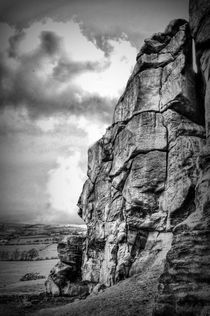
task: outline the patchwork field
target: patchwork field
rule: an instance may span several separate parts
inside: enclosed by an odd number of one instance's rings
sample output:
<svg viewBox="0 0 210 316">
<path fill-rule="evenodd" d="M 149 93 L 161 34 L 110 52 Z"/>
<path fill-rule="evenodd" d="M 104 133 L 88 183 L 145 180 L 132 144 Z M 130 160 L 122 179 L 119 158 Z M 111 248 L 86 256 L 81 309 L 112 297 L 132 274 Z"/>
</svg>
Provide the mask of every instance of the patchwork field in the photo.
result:
<svg viewBox="0 0 210 316">
<path fill-rule="evenodd" d="M 86 230 L 86 226 L 66 225 L 46 225 L 12 224 L 0 224 L 0 297 L 4 300 L 6 296 L 16 295 L 19 296 L 27 294 L 32 295 L 38 295 L 46 291 L 44 284 L 53 266 L 58 262 L 57 245 L 58 241 L 63 239 L 66 236 L 74 234 L 85 234 Z M 29 273 L 33 274 L 33 280 L 27 276 L 27 281 L 20 281 L 20 279 Z M 34 275 L 44 276 L 41 278 L 34 279 Z"/>
<path fill-rule="evenodd" d="M 0 261 L 18 260 L 22 261 L 29 260 L 39 260 L 56 259 L 58 258 L 57 253 L 57 243 L 49 244 L 45 244 L 39 243 L 41 244 L 35 244 L 9 245 L 11 244 L 4 245 L 0 245 Z"/>
<path fill-rule="evenodd" d="M 48 276 L 51 269 L 59 260 L 55 259 L 53 260 L 29 261 L 0 261 L 0 295 L 19 294 L 17 295 L 24 294 L 37 294 L 45 291 L 44 283 L 46 278 L 30 281 L 20 281 L 20 278 L 27 273 L 34 273 L 36 272 L 46 277 Z"/>
</svg>

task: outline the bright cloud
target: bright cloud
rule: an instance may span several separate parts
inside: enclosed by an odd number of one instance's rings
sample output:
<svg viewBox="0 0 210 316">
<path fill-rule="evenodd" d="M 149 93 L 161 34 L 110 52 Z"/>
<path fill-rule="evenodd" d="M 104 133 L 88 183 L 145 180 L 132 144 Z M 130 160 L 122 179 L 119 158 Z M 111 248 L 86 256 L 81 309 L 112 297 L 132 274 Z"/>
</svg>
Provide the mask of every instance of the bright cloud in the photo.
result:
<svg viewBox="0 0 210 316">
<path fill-rule="evenodd" d="M 59 118 L 54 117 L 51 117 L 47 118 L 41 118 L 39 119 L 35 122 L 36 126 L 40 128 L 42 130 L 40 131 L 47 132 L 54 131 L 56 127 L 57 126 L 58 126 L 60 122 Z"/>
<path fill-rule="evenodd" d="M 118 41 L 114 40 L 109 40 L 108 42 L 113 49 L 110 55 L 110 66 L 101 73 L 85 73 L 75 79 L 75 83 L 80 86 L 86 91 L 90 93 L 98 93 L 102 97 L 108 97 L 117 98 L 122 91 L 125 86 L 127 80 L 130 75 L 134 65 L 137 51 L 126 39 L 119 39 Z"/>
<path fill-rule="evenodd" d="M 88 147 L 90 146 L 100 138 L 104 135 L 107 127 L 107 123 L 103 123 L 97 120 L 91 119 L 86 117 L 82 115 L 80 117 L 72 116 L 69 117 L 66 121 L 66 123 L 81 129 L 82 130 L 86 133 L 86 143 Z"/>
<path fill-rule="evenodd" d="M 71 112 L 71 114 L 75 113 L 79 116 L 80 113 L 97 116 L 104 120 L 113 111 L 110 107 L 119 96 L 126 84 L 127 79 L 130 74 L 135 61 L 136 50 L 122 34 L 122 39 L 108 40 L 107 43 L 112 49 L 108 56 L 100 49 L 85 37 L 83 34 L 78 21 L 72 20 L 66 23 L 60 22 L 55 22 L 48 18 L 45 22 L 37 22 L 27 28 L 9 38 L 10 46 L 4 53 L 2 81 L 2 85 L 0 89 L 1 103 L 5 106 L 26 106 L 33 117 L 40 116 L 48 116 L 56 113 Z M 8 57 L 6 52 L 9 52 Z"/>
<path fill-rule="evenodd" d="M 70 213 L 73 217 L 75 215 L 77 202 L 82 189 L 82 187 L 84 180 L 84 175 L 79 164 L 81 157 L 80 152 L 76 152 L 68 157 L 58 157 L 57 162 L 57 166 L 49 171 L 49 180 L 47 186 L 47 192 L 49 195 L 49 200 L 52 208 Z"/>
<path fill-rule="evenodd" d="M 40 37 L 40 33 L 44 31 L 48 31 L 53 32 L 62 38 L 65 52 L 66 52 L 66 56 L 71 58 L 76 61 L 92 61 L 94 62 L 103 58 L 103 52 L 99 49 L 83 35 L 81 31 L 79 22 L 74 19 L 68 22 L 57 22 L 52 20 L 48 18 L 42 22 L 36 22 L 32 24 L 29 28 L 24 29 L 25 37 L 19 47 L 19 54 L 25 54 L 29 53 L 35 49 L 39 44 Z"/>
<path fill-rule="evenodd" d="M 76 205 L 86 176 L 87 160 L 87 149 L 105 133 L 106 126 L 110 124 L 114 105 L 125 85 L 135 60 L 136 50 L 123 34 L 122 38 L 108 39 L 109 55 L 83 34 L 81 22 L 74 18 L 66 23 L 58 22 L 48 19 L 34 23 L 20 31 L 16 31 L 13 27 L 2 26 L 7 31 L 1 51 L 2 83 L 0 96 L 3 107 L 0 114 L 0 145 L 4 152 L 0 161 L 0 168 L 5 170 L 4 174 L 7 181 L 1 183 L 1 191 L 5 193 L 4 208 L 7 212 L 11 208 L 20 214 L 32 209 L 31 221 L 62 222 L 62 218 L 68 218 L 68 221 L 79 222 Z"/>
</svg>

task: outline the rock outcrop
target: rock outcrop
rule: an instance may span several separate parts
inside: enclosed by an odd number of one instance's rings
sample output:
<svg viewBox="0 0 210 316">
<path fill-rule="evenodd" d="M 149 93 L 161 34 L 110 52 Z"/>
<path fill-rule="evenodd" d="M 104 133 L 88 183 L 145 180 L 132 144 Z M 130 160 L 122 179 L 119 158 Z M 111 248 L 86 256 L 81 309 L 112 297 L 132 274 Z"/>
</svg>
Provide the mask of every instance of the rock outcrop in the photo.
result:
<svg viewBox="0 0 210 316">
<path fill-rule="evenodd" d="M 190 210 L 187 217 L 173 229 L 173 236 L 172 247 L 168 253 L 164 271 L 159 282 L 159 293 L 155 309 L 154 316 L 169 315 L 174 315 L 178 316 L 187 315 L 210 315 L 210 205 L 210 102 L 210 83 L 209 79 L 210 61 L 210 2 L 202 0 L 190 0 L 190 23 L 191 29 L 195 42 L 195 50 L 198 70 L 197 79 L 197 92 L 200 97 L 198 104 L 201 108 L 204 103 L 205 109 L 206 143 L 201 149 L 197 163 L 199 167 L 199 177 L 196 182 L 194 194 L 182 210 L 183 215 L 186 210 Z"/>
<path fill-rule="evenodd" d="M 210 61 L 210 4 L 208 0 L 190 0 L 190 25 L 192 33 L 195 43 L 197 64 L 198 66 L 198 72 L 199 78 L 201 82 L 199 94 L 201 101 L 204 97 L 205 111 L 205 117 L 207 137 L 208 147 L 210 140 L 210 78 L 209 73 Z"/>
<path fill-rule="evenodd" d="M 61 295 L 65 295 L 75 297 L 86 297 L 89 293 L 89 288 L 87 284 L 81 280 L 82 251 L 83 247 L 84 237 L 82 236 L 72 236 L 74 235 L 66 237 L 58 243 L 57 251 L 60 260 L 53 268 L 50 272 L 49 276 L 45 283 L 47 293 L 54 296 Z"/>
<path fill-rule="evenodd" d="M 103 284 L 108 287 L 132 275 L 139 273 L 156 266 L 155 273 L 163 278 L 165 274 L 164 268 L 168 261 L 169 255 L 176 257 L 177 251 L 174 245 L 181 247 L 182 241 L 187 247 L 188 231 L 180 227 L 194 214 L 196 209 L 195 199 L 196 189 L 200 174 L 200 167 L 197 162 L 205 142 L 205 131 L 202 105 L 198 103 L 199 97 L 197 93 L 197 78 L 192 65 L 192 39 L 188 22 L 180 19 L 171 22 L 164 33 L 158 33 L 146 40 L 137 57 L 137 61 L 132 74 L 128 81 L 125 91 L 117 104 L 114 112 L 113 123 L 107 130 L 105 135 L 88 150 L 88 178 L 85 183 L 78 203 L 80 215 L 87 225 L 87 233 L 82 270 L 82 279 L 97 284 Z M 183 240 L 180 234 L 184 234 Z"/>
</svg>

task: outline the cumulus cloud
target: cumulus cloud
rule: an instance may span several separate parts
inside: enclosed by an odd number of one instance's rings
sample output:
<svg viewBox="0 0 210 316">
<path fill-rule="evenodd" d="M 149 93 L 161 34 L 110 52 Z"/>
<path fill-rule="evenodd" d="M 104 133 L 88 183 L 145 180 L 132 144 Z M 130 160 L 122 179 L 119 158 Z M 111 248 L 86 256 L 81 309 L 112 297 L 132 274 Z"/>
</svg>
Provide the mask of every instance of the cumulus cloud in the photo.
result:
<svg viewBox="0 0 210 316">
<path fill-rule="evenodd" d="M 47 116 L 56 113 L 68 112 L 74 114 L 86 113 L 88 115 L 94 115 L 103 120 L 110 119 L 110 113 L 113 105 L 116 100 L 111 100 L 109 97 L 103 98 L 96 94 L 84 93 L 81 87 L 75 85 L 71 80 L 80 74 L 87 72 L 101 72 L 110 66 L 109 61 L 84 62 L 72 60 L 67 56 L 63 46 L 62 38 L 58 36 L 53 32 L 47 31 L 42 31 L 40 35 L 40 44 L 36 49 L 26 54 L 20 54 L 18 48 L 21 42 L 24 38 L 24 32 L 18 33 L 10 38 L 10 45 L 8 51 L 10 60 L 12 58 L 16 59 L 16 66 L 12 67 L 8 58 L 2 56 L 0 67 L 1 71 L 0 98 L 1 106 L 24 106 L 28 108 L 31 117 L 35 118 L 42 115 Z"/>
<path fill-rule="evenodd" d="M 40 39 L 41 37 L 41 42 L 40 49 L 45 53 L 50 56 L 52 56 L 59 51 L 60 45 L 60 40 L 61 40 L 55 33 L 48 31 L 42 31 L 41 34 Z"/>
<path fill-rule="evenodd" d="M 108 57 L 111 55 L 114 49 L 112 45 L 109 43 L 112 41 L 124 40 L 128 41 L 131 45 L 137 49 L 139 49 L 143 44 L 144 40 L 148 35 L 148 34 L 139 30 L 133 31 L 135 30 L 130 30 L 129 28 L 125 27 L 124 28 L 116 24 L 112 28 L 108 30 L 99 28 L 94 24 L 89 23 L 85 24 L 80 22 L 80 26 L 83 33 L 94 45 L 104 52 L 105 56 Z"/>
<path fill-rule="evenodd" d="M 106 43 L 110 46 L 109 53 L 105 54 L 106 49 L 88 39 L 82 32 L 80 22 L 73 20 L 65 23 L 57 22 L 48 19 L 44 22 L 31 23 L 30 27 L 18 30 L 12 27 L 6 28 L 4 44 L 0 49 L 0 101 L 1 105 L 0 114 L 0 145 L 1 149 L 0 164 L 5 181 L 0 182 L 0 191 L 5 195 L 1 207 L 3 216 L 7 213 L 12 215 L 15 220 L 25 212 L 29 221 L 62 222 L 62 218 L 69 218 L 69 222 L 79 222 L 76 206 L 85 176 L 87 163 L 87 148 L 103 135 L 108 124 L 110 124 L 114 106 L 120 95 L 135 61 L 136 49 L 130 45 L 126 38 L 120 38 L 113 40 L 106 38 Z"/>
<path fill-rule="evenodd" d="M 47 185 L 47 191 L 50 197 L 49 201 L 51 209 L 58 210 L 62 212 L 66 212 L 67 214 L 71 215 L 71 218 L 77 218 L 77 203 L 80 194 L 82 190 L 82 186 L 85 178 L 79 163 L 81 159 L 81 155 L 80 152 L 75 152 L 67 156 L 69 157 L 58 157 L 57 162 L 57 166 L 49 171 L 49 177 Z"/>
<path fill-rule="evenodd" d="M 126 83 L 126 77 L 128 77 L 135 61 L 136 49 L 132 47 L 126 38 L 120 38 L 113 40 L 106 38 L 106 42 L 109 48 L 103 48 L 107 53 L 105 55 L 99 47 L 104 44 L 91 43 L 83 34 L 81 28 L 81 24 L 74 20 L 68 22 L 66 27 L 64 23 L 58 23 L 48 19 L 44 24 L 40 23 L 36 23 L 29 28 L 18 32 L 9 37 L 9 46 L 7 50 L 1 53 L 1 57 L 0 68 L 1 72 L 0 79 L 0 97 L 1 107 L 26 107 L 30 115 L 33 119 L 43 116 L 48 116 L 61 113 L 69 113 L 79 115 L 84 114 L 90 117 L 96 117 L 103 122 L 111 122 L 111 118 L 114 106 L 122 90 Z M 32 44 L 31 36 L 34 40 Z M 70 29 L 67 33 L 68 26 Z M 69 34 L 72 36 L 68 39 Z"/>
<path fill-rule="evenodd" d="M 66 0 L 22 0 L 18 1 L 10 0 L 2 0 L 0 4 L 0 21 L 8 22 L 20 29 L 30 25 L 36 21 L 49 17 L 57 21 L 69 21 L 74 15 L 78 15 L 80 19 L 84 21 L 87 33 L 89 33 L 91 37 L 95 36 L 97 42 L 100 47 L 104 47 L 106 52 L 106 45 L 100 43 L 101 39 L 105 38 L 111 34 L 119 36 L 124 32 L 132 39 L 137 48 L 142 41 L 144 36 L 161 29 L 172 19 L 177 18 L 187 18 L 188 14 L 188 0 L 177 0 L 176 2 L 172 0 L 149 0 L 129 0 L 107 0 L 106 2 L 101 0 L 91 0 L 87 1 L 83 0 L 72 1 Z M 101 33 L 102 35 L 100 40 Z"/>
<path fill-rule="evenodd" d="M 98 72 L 104 71 L 105 69 L 109 67 L 110 63 L 108 61 L 104 64 L 99 62 L 71 62 L 68 60 L 64 58 L 63 59 L 61 58 L 53 69 L 53 74 L 52 74 L 54 79 L 59 81 L 64 82 L 70 79 L 71 78 L 76 76 L 85 72 L 89 72 L 93 71 Z"/>
<path fill-rule="evenodd" d="M 9 38 L 9 42 L 8 55 L 10 58 L 16 58 L 17 56 L 19 45 L 19 44 L 22 40 L 24 38 L 25 34 L 23 31 L 19 31 L 21 32 L 16 32 L 14 35 Z"/>
<path fill-rule="evenodd" d="M 47 117 L 40 117 L 35 120 L 31 120 L 25 108 L 6 108 L 0 112 L 0 146 L 1 150 L 0 161 L 0 168 L 1 176 L 4 181 L 0 181 L 0 191 L 2 195 L 0 206 L 0 220 L 26 221 L 30 222 L 61 223 L 67 221 L 70 223 L 81 223 L 79 216 L 77 214 L 77 200 L 81 191 L 83 181 L 86 176 L 87 160 L 87 150 L 89 146 L 104 134 L 106 126 L 96 119 L 89 119 L 84 115 L 80 117 L 73 115 L 59 115 Z"/>
</svg>

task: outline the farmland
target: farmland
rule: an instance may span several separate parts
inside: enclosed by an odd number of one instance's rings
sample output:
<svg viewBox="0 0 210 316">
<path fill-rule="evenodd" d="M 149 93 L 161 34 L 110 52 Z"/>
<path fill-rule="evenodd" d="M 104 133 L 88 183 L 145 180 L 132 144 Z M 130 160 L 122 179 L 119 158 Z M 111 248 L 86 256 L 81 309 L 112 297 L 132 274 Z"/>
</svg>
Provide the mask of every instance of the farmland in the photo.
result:
<svg viewBox="0 0 210 316">
<path fill-rule="evenodd" d="M 29 261 L 0 261 L 0 295 L 19 294 L 37 294 L 45 291 L 44 283 L 52 267 L 56 264 L 58 260 L 54 259 L 55 260 Z M 45 278 L 36 280 L 28 281 L 20 281 L 20 278 L 27 273 L 33 273 L 37 271 L 41 275 L 45 276 Z"/>
<path fill-rule="evenodd" d="M 57 252 L 57 243 L 48 244 L 44 244 L 40 242 L 40 243 L 33 244 L 13 245 L 0 245 L 0 261 L 23 261 L 40 260 L 58 259 Z"/>
<path fill-rule="evenodd" d="M 57 248 L 57 244 L 64 236 L 68 236 L 74 234 L 85 234 L 86 230 L 84 226 L 58 225 L 51 226 L 47 225 L 3 224 L 0 224 L 0 296 L 8 295 L 37 294 L 41 293 L 45 291 L 44 283 L 51 269 L 58 261 Z M 28 273 L 33 273 L 41 275 L 43 278 L 35 280 L 20 281 L 21 278 Z"/>
</svg>

